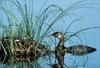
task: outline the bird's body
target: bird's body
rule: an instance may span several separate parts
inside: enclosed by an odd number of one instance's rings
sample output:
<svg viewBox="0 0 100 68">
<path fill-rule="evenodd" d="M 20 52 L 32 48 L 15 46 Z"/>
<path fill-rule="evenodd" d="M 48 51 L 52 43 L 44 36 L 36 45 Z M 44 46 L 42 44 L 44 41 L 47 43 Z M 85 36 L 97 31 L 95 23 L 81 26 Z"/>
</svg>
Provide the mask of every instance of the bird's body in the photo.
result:
<svg viewBox="0 0 100 68">
<path fill-rule="evenodd" d="M 93 52 L 97 50 L 96 49 L 88 46 L 82 45 L 73 45 L 75 46 L 66 47 L 65 49 L 66 53 L 68 53 L 79 56 L 88 54 Z"/>
<path fill-rule="evenodd" d="M 55 55 L 58 61 L 58 64 L 60 64 L 62 68 L 63 68 L 64 62 L 64 47 L 59 46 L 57 47 L 56 47 L 55 51 Z"/>
</svg>

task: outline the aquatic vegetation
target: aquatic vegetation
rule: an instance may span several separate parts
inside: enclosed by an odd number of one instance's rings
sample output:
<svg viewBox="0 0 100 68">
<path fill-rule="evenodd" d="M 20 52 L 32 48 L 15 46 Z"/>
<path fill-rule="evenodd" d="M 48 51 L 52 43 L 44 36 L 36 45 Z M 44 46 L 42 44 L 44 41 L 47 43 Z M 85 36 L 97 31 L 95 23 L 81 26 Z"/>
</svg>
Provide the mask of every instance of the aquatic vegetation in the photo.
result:
<svg viewBox="0 0 100 68">
<path fill-rule="evenodd" d="M 18 0 L 1 0 L 0 3 L 0 15 L 1 13 L 4 17 L 4 19 L 0 19 L 0 31 L 1 29 L 0 36 L 0 57 L 5 59 L 1 59 L 0 61 L 5 64 L 8 63 L 10 57 L 11 60 L 13 58 L 12 62 L 16 63 L 19 62 L 33 62 L 35 67 L 39 68 L 42 67 L 38 65 L 41 65 L 36 61 L 38 61 L 40 57 L 51 56 L 51 53 L 55 53 L 55 49 L 53 52 L 52 47 L 52 43 L 56 42 L 48 37 L 53 31 L 54 33 L 54 27 L 56 24 L 57 23 L 66 16 L 68 17 L 73 16 L 72 11 L 76 9 L 79 9 L 80 7 L 84 8 L 86 7 L 87 9 L 87 6 L 85 6 L 83 5 L 85 1 L 82 0 L 77 2 L 76 3 L 71 5 L 65 9 L 63 9 L 60 7 L 54 4 L 50 5 L 45 8 L 42 7 L 41 10 L 38 15 L 34 16 L 33 10 L 34 12 L 33 6 L 34 5 L 30 3 L 32 2 L 33 4 L 33 0 L 30 0 L 29 5 L 28 2 L 26 0 L 22 2 L 25 2 L 23 3 Z M 78 34 L 86 30 L 98 28 L 100 28 L 100 27 L 93 27 L 89 28 L 81 29 L 78 31 L 74 33 L 72 31 L 71 35 L 69 31 L 68 33 L 68 30 L 73 23 L 80 20 L 80 18 L 78 18 L 71 22 L 67 28 L 66 28 L 64 32 L 62 32 L 64 37 L 63 44 L 66 42 L 67 42 L 73 37 L 74 37 L 78 38 Z M 59 51 L 64 50 L 69 53 L 72 53 L 72 55 L 75 47 L 75 51 L 77 50 L 78 53 L 77 54 L 80 55 L 80 52 L 79 52 L 76 47 L 72 46 L 73 47 L 68 47 L 68 50 L 73 50 L 73 51 L 71 52 L 67 51 L 67 47 L 62 46 L 62 49 Z M 64 65 L 64 54 L 63 52 L 63 56 L 60 54 L 62 61 L 62 63 L 60 59 L 60 58 L 56 52 L 56 56 L 60 65 Z M 60 49 L 60 47 L 56 47 L 56 51 L 59 52 L 57 49 Z M 58 32 L 59 39 L 61 37 Z M 56 37 L 58 36 L 55 34 L 51 34 L 54 35 Z M 85 54 L 89 53 L 88 52 L 88 50 L 87 50 Z M 43 7 L 45 4 L 48 0 L 44 3 Z M 92 8 L 90 7 L 88 7 L 88 8 Z M 42 60 L 41 64 L 43 62 Z M 86 49 L 88 48 L 83 48 Z M 80 49 L 79 47 L 78 49 Z M 95 52 L 95 49 L 94 50 Z"/>
</svg>

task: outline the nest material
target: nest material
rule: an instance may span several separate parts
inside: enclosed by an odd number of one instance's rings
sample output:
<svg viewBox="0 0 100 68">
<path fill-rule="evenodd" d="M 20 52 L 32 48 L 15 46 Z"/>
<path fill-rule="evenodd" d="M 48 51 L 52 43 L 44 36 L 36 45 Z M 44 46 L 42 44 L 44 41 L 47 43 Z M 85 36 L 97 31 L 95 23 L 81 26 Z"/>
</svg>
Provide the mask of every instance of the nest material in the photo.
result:
<svg viewBox="0 0 100 68">
<path fill-rule="evenodd" d="M 49 48 L 47 47 L 43 44 L 38 43 L 36 40 L 28 39 L 14 38 L 13 39 L 13 43 L 12 43 L 14 47 L 14 48 L 13 52 L 11 56 L 15 56 L 14 57 L 16 61 L 22 61 L 20 62 L 25 61 L 29 61 L 30 59 L 33 60 L 39 58 L 42 54 L 46 54 L 48 52 L 44 50 L 47 50 Z M 10 50 L 11 46 L 10 48 L 11 40 L 10 42 L 11 39 L 7 37 L 2 37 L 4 38 L 0 38 L 2 39 L 0 40 L 3 46 L 3 47 L 0 48 L 0 55 L 5 55 L 5 51 L 6 51 L 8 56 L 10 56 L 11 48 Z"/>
</svg>

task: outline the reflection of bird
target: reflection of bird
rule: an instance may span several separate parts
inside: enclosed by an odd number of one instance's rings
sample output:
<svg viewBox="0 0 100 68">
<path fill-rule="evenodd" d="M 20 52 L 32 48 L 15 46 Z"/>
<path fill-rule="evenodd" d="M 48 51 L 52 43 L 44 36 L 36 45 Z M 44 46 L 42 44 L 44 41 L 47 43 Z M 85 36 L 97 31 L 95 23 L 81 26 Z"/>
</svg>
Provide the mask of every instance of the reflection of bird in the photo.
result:
<svg viewBox="0 0 100 68">
<path fill-rule="evenodd" d="M 91 53 L 95 51 L 96 51 L 96 49 L 88 46 L 82 45 L 74 45 L 76 46 L 71 46 L 67 48 L 66 46 L 65 51 L 67 53 L 68 53 L 79 56 Z"/>
<path fill-rule="evenodd" d="M 61 65 L 57 64 L 53 64 L 52 66 L 51 64 L 52 68 L 62 68 Z"/>
<path fill-rule="evenodd" d="M 58 63 L 61 67 L 62 68 L 63 68 L 64 62 L 64 48 L 65 50 L 64 43 L 64 37 L 63 33 L 59 32 L 55 32 L 51 35 L 59 39 L 59 42 L 57 46 L 55 51 L 55 55 L 58 61 Z"/>
</svg>

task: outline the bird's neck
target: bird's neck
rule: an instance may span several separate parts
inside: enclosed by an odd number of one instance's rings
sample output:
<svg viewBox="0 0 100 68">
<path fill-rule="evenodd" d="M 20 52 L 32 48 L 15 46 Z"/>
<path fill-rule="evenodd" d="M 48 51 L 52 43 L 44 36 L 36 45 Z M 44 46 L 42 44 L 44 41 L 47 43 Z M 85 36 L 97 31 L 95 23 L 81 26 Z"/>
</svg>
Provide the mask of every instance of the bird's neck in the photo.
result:
<svg viewBox="0 0 100 68">
<path fill-rule="evenodd" d="M 63 37 L 59 39 L 58 47 L 64 47 L 64 37 Z"/>
</svg>

